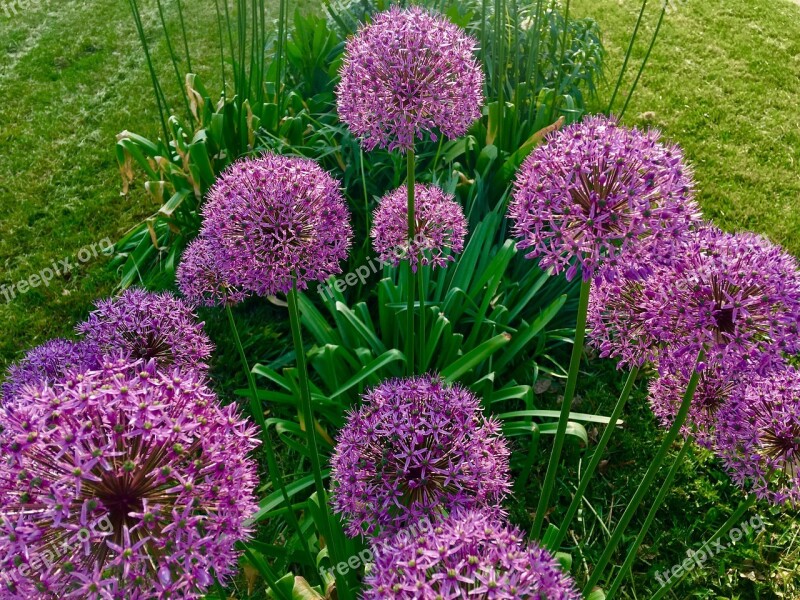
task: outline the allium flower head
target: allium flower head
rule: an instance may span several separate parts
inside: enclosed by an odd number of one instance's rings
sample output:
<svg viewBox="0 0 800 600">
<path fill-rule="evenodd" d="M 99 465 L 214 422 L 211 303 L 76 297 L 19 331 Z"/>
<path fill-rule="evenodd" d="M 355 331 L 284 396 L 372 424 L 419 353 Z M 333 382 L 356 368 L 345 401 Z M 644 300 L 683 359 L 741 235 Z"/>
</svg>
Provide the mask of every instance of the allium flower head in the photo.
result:
<svg viewBox="0 0 800 600">
<path fill-rule="evenodd" d="M 337 181 L 312 160 L 268 154 L 256 159 L 243 159 L 232 165 L 214 184 L 203 207 L 204 221 L 201 234 L 215 251 L 217 264 L 228 284 L 262 296 L 291 291 L 295 276 L 299 290 L 307 288 L 308 282 L 322 281 L 342 271 L 338 263 L 346 258 L 352 236 L 348 209 Z"/>
<path fill-rule="evenodd" d="M 377 147 L 404 152 L 413 149 L 415 140 L 428 136 L 435 141 L 440 134 L 452 139 L 464 135 L 471 124 L 480 117 L 483 100 L 483 72 L 475 57 L 476 41 L 443 16 L 423 8 L 414 6 L 406 9 L 394 7 L 375 16 L 373 22 L 364 26 L 347 43 L 337 91 L 338 113 L 367 151 Z"/>
<path fill-rule="evenodd" d="M 657 131 L 644 132 L 620 126 L 614 119 L 599 116 L 587 118 L 552 134 L 528 156 L 518 173 L 508 214 L 514 222 L 512 232 L 519 240 L 518 248 L 529 249 L 528 258 L 540 258 L 540 265 L 557 273 L 566 270 L 567 279 L 573 279 L 580 267 L 584 281 L 599 277 L 604 266 L 618 263 L 620 255 L 637 250 L 648 237 L 652 246 L 660 250 L 653 255 L 667 263 L 672 256 L 671 246 L 685 235 L 700 219 L 698 207 L 693 199 L 692 178 L 679 147 L 661 145 Z"/>
<path fill-rule="evenodd" d="M 795 354 L 800 348 L 800 265 L 796 259 L 762 237 L 752 234 L 726 234 L 710 226 L 694 233 L 684 247 L 682 259 L 673 267 L 657 267 L 653 275 L 643 280 L 597 285 L 590 302 L 590 337 L 603 356 L 618 357 L 623 362 L 638 364 L 653 359 L 666 347 L 675 358 L 692 362 L 703 347 L 709 362 L 729 365 L 733 370 L 752 369 L 762 373 L 781 360 L 781 352 Z"/>
<path fill-rule="evenodd" d="M 236 543 L 250 536 L 245 521 L 255 508 L 256 465 L 247 455 L 258 445 L 253 427 L 238 416 L 232 405 L 221 409 L 215 397 L 195 375 L 167 375 L 152 364 L 121 362 L 103 369 L 71 376 L 66 383 L 26 390 L 27 401 L 0 409 L 3 426 L 0 436 L 0 563 L 4 598 L 101 598 L 135 600 L 158 598 L 201 598 L 215 576 L 225 578 L 235 570 L 237 561 Z"/>
<path fill-rule="evenodd" d="M 348 415 L 347 423 L 340 433 L 333 459 L 334 509 L 348 519 L 348 532 L 353 538 L 361 534 L 389 535 L 415 521 L 460 507 L 469 508 L 490 504 L 497 507 L 509 488 L 508 450 L 496 420 L 484 418 L 477 398 L 467 389 L 449 385 L 431 376 L 386 381 L 366 394 L 362 406 Z"/>
<path fill-rule="evenodd" d="M 192 305 L 209 307 L 231 305 L 239 303 L 247 297 L 246 293 L 228 283 L 220 266 L 216 250 L 208 239 L 200 237 L 191 242 L 184 251 L 176 276 L 178 286 L 181 292 Z"/>
<path fill-rule="evenodd" d="M 789 502 L 795 506 L 800 504 L 800 373 L 795 368 L 783 366 L 763 377 L 754 378 L 736 392 L 730 401 L 720 411 L 718 418 L 717 450 L 736 484 L 749 489 L 759 497 L 780 505 Z"/>
<path fill-rule="evenodd" d="M 467 224 L 461 205 L 450 195 L 434 185 L 415 184 L 415 216 L 416 226 L 410 248 L 408 238 L 408 223 L 407 186 L 403 186 L 383 197 L 374 213 L 374 224 L 371 233 L 375 249 L 381 261 L 397 265 L 403 260 L 410 260 L 414 272 L 421 265 L 430 264 L 434 267 L 443 267 L 463 250 Z"/>
<path fill-rule="evenodd" d="M 186 370 L 206 371 L 213 346 L 203 329 L 203 324 L 196 321 L 194 313 L 185 302 L 169 293 L 153 293 L 138 289 L 128 289 L 117 297 L 99 301 L 87 320 L 77 326 L 78 332 L 85 334 L 87 340 L 108 355 L 115 356 L 122 353 L 134 359 L 155 360 L 159 367 L 174 367 Z"/>
<path fill-rule="evenodd" d="M 84 341 L 79 342 L 56 338 L 34 348 L 27 352 L 23 359 L 9 368 L 6 380 L 2 386 L 2 399 L 3 403 L 11 402 L 19 397 L 25 387 L 39 385 L 45 382 L 54 383 L 61 381 L 69 371 L 74 370 L 82 371 L 99 367 L 100 363 L 99 350 L 88 342 Z"/>
<path fill-rule="evenodd" d="M 681 430 L 684 437 L 693 436 L 696 441 L 707 448 L 712 447 L 715 437 L 716 421 L 717 414 L 747 377 L 749 372 L 730 368 L 729 366 L 713 363 L 703 365 L 699 375 L 698 384 L 693 397 L 687 419 Z M 663 427 L 669 427 L 673 424 L 688 386 L 694 364 L 685 358 L 677 359 L 667 354 L 660 357 L 658 363 L 658 376 L 651 379 L 649 386 L 649 399 L 652 410 Z"/>
<path fill-rule="evenodd" d="M 482 511 L 460 511 L 418 535 L 403 531 L 377 548 L 374 566 L 365 581 L 364 600 L 394 600 L 485 599 L 576 600 L 582 598 L 573 580 L 561 570 L 557 562 L 548 552 L 534 544 L 525 546 L 523 533 L 515 528 L 504 525 L 492 514 Z"/>
</svg>

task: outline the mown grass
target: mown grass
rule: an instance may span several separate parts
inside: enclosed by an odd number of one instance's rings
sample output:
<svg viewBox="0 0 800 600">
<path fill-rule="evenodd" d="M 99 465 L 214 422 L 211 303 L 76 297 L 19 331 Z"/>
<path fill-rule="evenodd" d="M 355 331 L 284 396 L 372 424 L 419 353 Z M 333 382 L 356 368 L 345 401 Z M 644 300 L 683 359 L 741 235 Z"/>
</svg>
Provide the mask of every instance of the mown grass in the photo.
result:
<svg viewBox="0 0 800 600">
<path fill-rule="evenodd" d="M 155 138 L 160 130 L 149 77 L 127 2 L 120 0 L 42 0 L 9 17 L 0 9 L 0 170 L 0 286 L 13 287 L 16 297 L 0 288 L 0 366 L 5 366 L 28 348 L 55 336 L 70 334 L 74 323 L 86 314 L 94 300 L 111 293 L 118 279 L 107 267 L 108 257 L 98 256 L 83 263 L 77 260 L 80 251 L 107 238 L 115 242 L 124 232 L 157 209 L 140 187 L 133 187 L 128 197 L 120 196 L 121 185 L 114 152 L 115 136 L 125 128 Z M 219 69 L 214 2 L 193 3 L 186 16 L 195 69 L 205 78 L 211 91 L 221 86 L 211 75 Z M 148 2 L 143 17 L 150 42 L 169 94 L 177 106 L 177 85 L 159 29 L 154 3 Z M 64 259 L 72 261 L 73 270 L 23 294 L 17 293 L 16 283 Z M 174 3 L 165 3 L 169 23 L 178 23 Z"/>
<path fill-rule="evenodd" d="M 800 5 L 787 0 L 669 0 L 670 11 L 666 15 L 655 46 L 624 119 L 626 123 L 660 128 L 667 138 L 680 144 L 695 170 L 699 200 L 707 217 L 729 231 L 744 229 L 760 232 L 800 256 L 800 42 Z M 608 73 L 618 73 L 641 3 L 633 0 L 573 0 L 570 7 L 576 16 L 591 16 L 601 24 L 608 53 Z M 628 90 L 650 41 L 662 3 L 650 2 L 622 92 Z M 599 104 L 605 110 L 615 81 L 608 81 Z M 623 103 L 617 100 L 614 111 L 619 112 Z"/>
</svg>

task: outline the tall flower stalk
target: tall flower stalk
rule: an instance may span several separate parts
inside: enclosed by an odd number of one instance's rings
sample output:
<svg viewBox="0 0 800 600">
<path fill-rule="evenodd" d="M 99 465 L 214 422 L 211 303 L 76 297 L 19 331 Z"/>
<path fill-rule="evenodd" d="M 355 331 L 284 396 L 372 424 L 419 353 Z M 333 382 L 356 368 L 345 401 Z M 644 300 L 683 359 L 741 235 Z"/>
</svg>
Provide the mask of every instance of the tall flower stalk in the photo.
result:
<svg viewBox="0 0 800 600">
<path fill-rule="evenodd" d="M 407 371 L 409 375 L 413 375 L 415 371 L 415 344 L 414 340 L 415 285 L 412 251 L 416 226 L 415 203 L 415 190 L 416 186 L 415 173 L 415 153 L 413 147 L 407 151 L 407 233 L 408 255 L 406 263 L 407 282 L 408 288 L 407 311 L 406 348 Z M 424 300 L 420 297 L 420 320 L 422 324 L 424 308 L 422 304 Z M 423 331 L 421 330 L 419 339 L 423 339 Z"/>
<path fill-rule="evenodd" d="M 413 6 L 406 9 L 395 7 L 376 15 L 371 23 L 364 26 L 347 42 L 337 90 L 337 105 L 340 118 L 368 151 L 378 147 L 406 154 L 407 170 L 407 245 L 411 250 L 416 226 L 415 187 L 415 141 L 425 139 L 456 138 L 464 135 L 471 124 L 480 117 L 483 100 L 483 72 L 475 56 L 477 42 L 443 16 L 423 8 Z M 415 310 L 417 299 L 417 277 L 419 281 L 419 331 L 420 357 L 424 352 L 425 307 L 423 274 L 415 274 L 412 264 L 417 258 L 409 252 L 406 268 L 407 301 L 406 312 L 405 353 L 408 375 L 414 374 L 416 345 Z"/>
<path fill-rule="evenodd" d="M 672 445 L 680 434 L 684 423 L 689 413 L 696 388 L 698 384 L 704 355 L 702 350 L 696 360 L 694 369 L 679 409 L 672 425 L 664 437 L 660 446 L 637 489 L 626 508 L 593 571 L 587 583 L 584 587 L 584 594 L 588 595 L 601 578 L 636 511 L 646 496 L 667 456 Z"/>
<path fill-rule="evenodd" d="M 593 117 L 554 133 L 526 159 L 517 175 L 509 211 L 519 249 L 530 249 L 526 257 L 539 259 L 539 264 L 555 273 L 565 272 L 568 281 L 580 273 L 582 279 L 574 342 L 557 429 L 532 528 L 532 536 L 540 537 L 556 478 L 566 434 L 571 404 L 574 398 L 582 354 L 593 282 L 615 277 L 618 269 L 628 262 L 627 256 L 637 257 L 647 248 L 647 256 L 668 264 L 674 259 L 676 245 L 688 235 L 699 219 L 699 211 L 692 197 L 692 181 L 679 150 L 659 143 L 657 133 L 623 128 L 613 119 Z"/>
</svg>

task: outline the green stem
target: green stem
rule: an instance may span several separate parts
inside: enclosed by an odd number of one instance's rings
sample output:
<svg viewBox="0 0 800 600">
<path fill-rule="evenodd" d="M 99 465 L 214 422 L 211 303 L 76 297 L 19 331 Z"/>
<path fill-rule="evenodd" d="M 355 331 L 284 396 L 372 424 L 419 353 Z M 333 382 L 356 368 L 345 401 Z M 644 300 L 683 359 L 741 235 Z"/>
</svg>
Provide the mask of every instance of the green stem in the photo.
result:
<svg viewBox="0 0 800 600">
<path fill-rule="evenodd" d="M 364 161 L 364 153 L 363 149 L 360 149 L 360 164 L 361 180 L 364 198 L 366 226 L 367 235 L 365 237 L 365 248 L 369 246 L 370 240 L 370 221 L 369 200 L 366 177 Z"/>
<path fill-rule="evenodd" d="M 242 367 L 246 375 L 250 392 L 250 411 L 261 430 L 269 475 L 274 488 L 280 491 L 284 503 L 287 508 L 286 513 L 290 525 L 296 532 L 304 551 L 314 564 L 315 559 L 294 513 L 291 509 L 291 501 L 285 486 L 279 474 L 275 453 L 267 427 L 264 413 L 258 395 L 255 379 L 248 363 L 231 307 L 226 304 L 226 311 L 233 339 L 238 351 Z"/>
<path fill-rule="evenodd" d="M 616 548 L 620 542 L 627 527 L 655 479 L 672 445 L 676 440 L 687 417 L 700 375 L 697 365 L 703 360 L 704 352 L 700 351 L 680 407 L 673 422 L 639 486 L 624 512 L 592 574 L 584 589 L 584 595 L 588 595 L 594 586 L 598 583 Z"/>
<path fill-rule="evenodd" d="M 297 283 L 294 278 L 292 290 L 287 294 L 291 332 L 296 356 L 300 389 L 301 409 L 307 437 L 307 442 L 314 481 L 323 523 L 322 533 L 329 545 L 330 551 L 330 558 L 333 565 L 338 565 L 340 561 L 346 559 L 339 543 L 338 532 L 332 522 L 332 516 L 329 510 L 327 499 L 327 491 L 324 484 L 314 417 L 307 366 L 300 322 Z M 337 589 L 340 598 L 350 598 L 349 588 L 343 576 L 336 571 Z"/>
<path fill-rule="evenodd" d="M 414 321 L 415 291 L 415 280 L 410 253 L 413 247 L 413 242 L 416 228 L 415 209 L 415 155 L 414 150 L 410 149 L 407 154 L 407 196 L 408 200 L 407 211 L 407 232 L 408 254 L 406 263 L 408 292 L 407 305 L 406 350 L 407 370 L 409 375 L 414 375 L 414 356 L 415 350 Z"/>
<path fill-rule="evenodd" d="M 277 583 L 279 579 L 277 575 L 267 563 L 259 556 L 254 554 L 252 550 L 244 545 L 244 553 L 248 560 L 259 572 L 267 584 L 281 600 L 292 600 Z"/>
<path fill-rule="evenodd" d="M 550 549 L 556 551 L 563 542 L 567 534 L 570 524 L 582 502 L 590 481 L 603 457 L 603 453 L 616 429 L 616 424 L 619 420 L 632 390 L 639 372 L 639 368 L 635 367 L 631 371 L 610 417 L 609 422 L 595 449 L 588 466 L 582 475 L 579 484 L 572 501 L 561 523 L 557 537 Z"/>
<path fill-rule="evenodd" d="M 285 32 L 287 28 L 287 9 L 285 0 L 279 0 L 279 7 L 278 34 L 278 42 L 276 58 L 276 62 L 275 95 L 276 93 L 275 101 L 277 106 L 276 115 L 275 131 L 277 131 L 280 125 L 281 113 L 281 98 L 280 89 L 282 78 L 284 55 L 285 37 Z"/>
<path fill-rule="evenodd" d="M 661 507 L 667 494 L 671 488 L 675 477 L 684 457 L 691 446 L 694 437 L 689 436 L 685 441 L 681 449 L 675 458 L 671 467 L 661 487 L 635 540 L 629 550 L 625 561 L 606 593 L 606 600 L 610 600 L 616 593 L 626 576 L 636 558 L 637 552 L 654 520 L 659 508 Z"/>
<path fill-rule="evenodd" d="M 534 539 L 540 539 L 545 513 L 548 507 L 554 486 L 562 450 L 564 445 L 571 406 L 577 386 L 577 381 L 583 350 L 590 292 L 591 288 L 591 280 L 583 281 L 581 285 L 575 336 L 571 357 L 566 386 L 553 448 L 548 465 L 542 491 L 537 508 L 531 534 Z"/>
<path fill-rule="evenodd" d="M 629 91 L 625 102 L 618 118 L 622 119 L 625 113 L 645 67 L 647 63 L 661 28 L 668 4 L 668 2 L 664 2 L 660 16 L 652 38 L 650 44 L 641 64 L 639 70 L 630 90 Z"/>
<path fill-rule="evenodd" d="M 178 11 L 182 34 L 184 45 L 184 49 L 186 57 L 187 65 L 187 72 L 193 72 L 191 64 L 191 58 L 189 49 L 188 44 L 187 32 L 182 7 L 182 0 L 176 0 Z"/>
<path fill-rule="evenodd" d="M 554 91 L 554 95 L 549 114 L 548 123 L 552 123 L 554 118 L 556 108 L 560 96 L 562 79 L 564 73 L 567 69 L 564 67 L 564 63 L 566 55 L 566 49 L 567 35 L 569 31 L 569 22 L 570 0 L 566 0 L 564 22 L 564 29 L 561 42 L 561 54 L 558 71 L 558 75 Z"/>
<path fill-rule="evenodd" d="M 610 113 L 621 85 L 633 48 L 644 14 L 648 0 L 643 0 L 641 9 L 637 21 L 633 30 L 617 82 L 606 112 Z"/>
<path fill-rule="evenodd" d="M 735 526 L 739 523 L 743 516 L 756 502 L 756 496 L 751 494 L 747 499 L 742 502 L 736 510 L 729 518 L 701 547 L 698 552 L 704 552 L 708 553 L 712 544 L 721 537 L 729 532 Z M 671 577 L 655 594 L 651 600 L 660 600 L 679 583 L 685 578 L 688 572 L 684 570 L 680 577 Z"/>
<path fill-rule="evenodd" d="M 425 308 L 425 291 L 424 270 L 422 265 L 418 265 L 418 269 L 417 274 L 418 278 L 419 298 L 419 358 L 421 366 L 424 360 L 425 352 L 426 335 L 425 334 L 426 321 Z"/>
</svg>

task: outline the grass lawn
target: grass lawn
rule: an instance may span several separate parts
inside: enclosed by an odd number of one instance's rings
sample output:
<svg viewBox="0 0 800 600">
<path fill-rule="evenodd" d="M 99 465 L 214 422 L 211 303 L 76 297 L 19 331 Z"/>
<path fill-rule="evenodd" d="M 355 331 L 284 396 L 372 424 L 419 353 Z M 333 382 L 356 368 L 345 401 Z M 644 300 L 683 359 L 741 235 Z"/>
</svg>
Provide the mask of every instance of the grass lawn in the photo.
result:
<svg viewBox="0 0 800 600">
<path fill-rule="evenodd" d="M 670 0 L 671 10 L 666 15 L 660 34 L 624 119 L 629 124 L 659 127 L 668 139 L 680 143 L 695 170 L 699 199 L 706 216 L 727 230 L 746 229 L 762 233 L 800 256 L 800 43 L 800 5 L 787 0 Z M 571 5 L 575 15 L 594 17 L 600 24 L 608 53 L 609 73 L 618 73 L 641 3 L 634 0 L 572 0 Z M 627 91 L 646 52 L 662 2 L 650 2 L 622 92 Z M 602 92 L 603 108 L 607 107 L 610 89 Z M 614 108 L 618 113 L 624 103 L 618 98 Z M 607 82 L 611 90 L 616 81 Z"/>
<path fill-rule="evenodd" d="M 9 16 L 0 8 L 0 157 L 0 227 L 4 233 L 0 242 L 0 300 L 0 366 L 4 366 L 28 348 L 54 336 L 70 334 L 74 323 L 86 314 L 94 299 L 110 294 L 118 280 L 106 266 L 108 258 L 90 251 L 105 239 L 116 241 L 123 233 L 156 209 L 139 184 L 127 197 L 120 196 L 120 177 L 114 153 L 115 136 L 124 128 L 148 136 L 158 135 L 158 117 L 141 48 L 127 2 L 119 0 L 44 0 L 28 3 L 29 8 Z M 186 16 L 194 57 L 199 59 L 193 68 L 203 74 L 217 69 L 218 47 L 207 43 L 217 29 L 213 2 L 194 3 Z M 163 38 L 153 33 L 158 31 L 158 13 L 153 10 L 142 15 L 158 64 L 165 66 L 163 77 L 173 95 L 177 88 Z M 34 275 L 47 275 L 53 264 L 66 273 L 21 294 L 17 283 Z M 177 23 L 175 4 L 166 2 L 168 22 Z M 217 89 L 221 84 L 211 79 L 208 89 Z"/>
<path fill-rule="evenodd" d="M 115 135 L 125 128 L 149 136 L 157 135 L 158 119 L 142 54 L 126 1 L 114 0 L 43 0 L 16 14 L 6 15 L 0 5 L 0 92 L 0 226 L 5 234 L 0 240 L 0 287 L 5 283 L 9 301 L 0 288 L 0 367 L 18 357 L 25 349 L 54 336 L 68 334 L 97 298 L 111 293 L 117 280 L 103 257 L 84 250 L 109 238 L 113 241 L 155 209 L 139 186 L 127 198 L 119 196 L 120 182 L 113 150 Z M 628 124 L 659 126 L 668 138 L 681 144 L 695 169 L 700 201 L 708 217 L 724 228 L 758 230 L 800 255 L 800 87 L 800 7 L 786 0 L 672 0 L 672 7 L 625 119 Z M 646 598 L 657 586 L 655 573 L 671 567 L 722 523 L 740 499 L 717 464 L 699 450 L 680 469 L 675 489 L 660 513 L 636 563 L 633 583 L 623 588 L 622 598 Z M 797 515 L 779 516 L 759 508 L 767 529 L 714 558 L 698 576 L 678 589 L 673 598 L 800 598 L 795 578 L 800 581 Z M 642 393 L 627 417 L 628 425 L 609 450 L 608 463 L 577 524 L 573 556 L 580 578 L 602 548 L 606 528 L 617 518 L 657 443 L 658 435 Z M 572 0 L 572 14 L 593 16 L 602 25 L 611 73 L 618 70 L 639 6 L 632 0 Z M 213 72 L 217 63 L 216 30 L 213 2 L 198 2 L 187 13 L 194 68 L 202 74 Z M 581 411 L 607 414 L 620 382 L 607 364 L 590 364 L 591 389 L 582 391 Z M 31 290 L 11 298 L 10 287 L 66 259 L 73 265 L 69 272 Z M 641 42 L 636 48 L 629 86 L 655 24 L 658 2 L 651 2 Z M 176 87 L 162 39 L 152 37 L 157 62 L 165 67 L 163 80 Z M 529 497 L 512 514 L 523 525 L 528 517 L 524 505 L 535 506 L 536 486 L 532 484 Z M 144 14 L 147 31 L 157 31 L 157 12 Z M 565 479 L 560 489 L 567 498 L 573 478 Z M 219 89 L 219 82 L 203 77 L 209 90 Z M 169 22 L 176 22 L 173 4 L 169 3 Z M 608 101 L 609 89 L 602 89 L 600 98 Z"/>
</svg>

